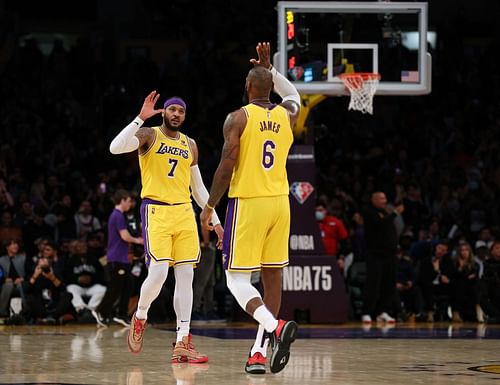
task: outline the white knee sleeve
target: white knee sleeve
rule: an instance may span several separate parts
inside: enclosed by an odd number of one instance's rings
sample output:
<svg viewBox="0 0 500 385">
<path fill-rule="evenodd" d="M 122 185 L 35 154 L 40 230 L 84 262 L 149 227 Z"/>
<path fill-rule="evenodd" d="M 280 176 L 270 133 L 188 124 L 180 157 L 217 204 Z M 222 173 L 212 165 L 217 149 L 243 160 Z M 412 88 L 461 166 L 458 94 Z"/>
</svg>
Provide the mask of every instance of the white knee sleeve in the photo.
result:
<svg viewBox="0 0 500 385">
<path fill-rule="evenodd" d="M 229 289 L 241 307 L 246 311 L 246 306 L 249 301 L 254 298 L 262 298 L 259 292 L 251 283 L 251 273 L 238 273 L 226 271 L 227 285 Z"/>
<path fill-rule="evenodd" d="M 153 264 L 149 266 L 148 275 L 144 281 L 141 290 L 136 316 L 140 319 L 147 319 L 147 313 L 152 302 L 157 298 L 168 275 L 169 263 L 163 263 L 161 264 Z"/>
</svg>

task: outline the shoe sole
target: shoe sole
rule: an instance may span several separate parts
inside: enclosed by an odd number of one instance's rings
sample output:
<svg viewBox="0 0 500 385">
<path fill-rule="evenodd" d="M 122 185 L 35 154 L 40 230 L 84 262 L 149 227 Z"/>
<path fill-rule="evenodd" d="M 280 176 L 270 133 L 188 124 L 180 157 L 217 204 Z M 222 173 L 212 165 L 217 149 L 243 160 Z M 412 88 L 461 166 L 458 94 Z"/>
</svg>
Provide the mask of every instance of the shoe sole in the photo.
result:
<svg viewBox="0 0 500 385">
<path fill-rule="evenodd" d="M 202 364 L 208 362 L 208 357 L 196 358 L 191 358 L 187 356 L 182 356 L 178 355 L 180 356 L 172 356 L 171 363 L 185 363 L 198 364 Z"/>
<path fill-rule="evenodd" d="M 174 349 L 171 362 L 174 363 L 182 363 L 180 362 L 189 363 L 204 363 L 208 362 L 208 358 L 207 356 L 195 357 L 191 355 L 189 350 L 181 347 L 177 347 L 179 348 L 174 348 Z"/>
<path fill-rule="evenodd" d="M 273 350 L 270 362 L 270 369 L 272 373 L 277 373 L 284 369 L 288 362 L 290 354 L 290 346 L 295 340 L 297 335 L 298 327 L 297 323 L 293 321 L 289 321 L 283 328 L 281 332 L 280 342 L 277 345 L 276 349 Z"/>
<path fill-rule="evenodd" d="M 143 345 L 143 338 L 141 341 L 140 345 L 138 349 L 134 349 L 132 348 L 130 340 L 131 340 L 131 336 L 133 335 L 134 331 L 133 327 L 131 326 L 129 330 L 129 332 L 126 337 L 127 339 L 128 351 L 134 354 L 138 354 L 142 351 Z M 132 319 L 132 322 L 134 322 L 135 318 L 135 313 Z M 144 330 L 143 333 L 144 335 Z"/>
<path fill-rule="evenodd" d="M 133 353 L 134 354 L 138 354 L 142 351 L 143 345 L 142 341 L 138 349 L 133 349 L 130 342 L 130 334 L 133 333 L 133 329 L 131 328 L 127 336 L 127 343 L 129 352 Z"/>
<path fill-rule="evenodd" d="M 208 362 L 208 357 L 206 358 L 190 358 L 186 356 L 181 356 L 177 357 L 172 357 L 171 363 L 179 363 L 198 364 L 203 364 L 207 362 Z"/>
<path fill-rule="evenodd" d="M 265 374 L 266 372 L 265 365 L 259 364 L 251 364 L 253 365 L 249 365 L 245 366 L 245 372 L 251 374 Z"/>
<path fill-rule="evenodd" d="M 129 352 L 133 353 L 134 354 L 139 354 L 142 350 L 142 343 L 141 346 L 136 350 L 134 350 L 131 345 L 130 341 L 130 337 L 131 336 L 127 335 L 127 343 Z"/>
</svg>

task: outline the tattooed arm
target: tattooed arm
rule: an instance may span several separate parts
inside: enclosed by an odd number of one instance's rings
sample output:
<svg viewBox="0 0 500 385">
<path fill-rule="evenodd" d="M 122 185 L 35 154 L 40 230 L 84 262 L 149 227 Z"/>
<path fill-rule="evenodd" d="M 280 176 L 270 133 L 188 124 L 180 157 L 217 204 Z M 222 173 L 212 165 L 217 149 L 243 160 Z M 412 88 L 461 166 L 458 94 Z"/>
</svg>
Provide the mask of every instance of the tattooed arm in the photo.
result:
<svg viewBox="0 0 500 385">
<path fill-rule="evenodd" d="M 230 183 L 234 167 L 239 156 L 240 144 L 240 138 L 246 124 L 246 115 L 243 110 L 238 110 L 229 114 L 226 119 L 223 127 L 224 143 L 220 162 L 214 176 L 208 200 L 200 216 L 201 225 L 205 228 L 212 229 L 209 224 L 211 217 L 212 211 L 228 188 Z"/>
<path fill-rule="evenodd" d="M 220 162 L 214 176 L 208 201 L 209 206 L 214 207 L 219 201 L 228 188 L 230 183 L 234 167 L 239 156 L 240 144 L 240 138 L 246 123 L 246 116 L 243 110 L 240 109 L 229 114 L 226 119 L 223 127 L 224 143 Z"/>
</svg>

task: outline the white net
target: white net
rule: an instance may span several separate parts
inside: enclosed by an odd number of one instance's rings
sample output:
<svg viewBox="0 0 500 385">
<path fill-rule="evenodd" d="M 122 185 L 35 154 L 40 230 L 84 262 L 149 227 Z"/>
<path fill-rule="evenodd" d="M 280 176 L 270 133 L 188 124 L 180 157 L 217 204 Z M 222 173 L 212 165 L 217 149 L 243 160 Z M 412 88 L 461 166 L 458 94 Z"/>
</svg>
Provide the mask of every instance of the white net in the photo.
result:
<svg viewBox="0 0 500 385">
<path fill-rule="evenodd" d="M 339 76 L 349 90 L 351 95 L 350 101 L 348 109 L 360 111 L 363 113 L 373 114 L 373 98 L 379 83 L 380 75 L 373 73 L 346 73 Z"/>
</svg>

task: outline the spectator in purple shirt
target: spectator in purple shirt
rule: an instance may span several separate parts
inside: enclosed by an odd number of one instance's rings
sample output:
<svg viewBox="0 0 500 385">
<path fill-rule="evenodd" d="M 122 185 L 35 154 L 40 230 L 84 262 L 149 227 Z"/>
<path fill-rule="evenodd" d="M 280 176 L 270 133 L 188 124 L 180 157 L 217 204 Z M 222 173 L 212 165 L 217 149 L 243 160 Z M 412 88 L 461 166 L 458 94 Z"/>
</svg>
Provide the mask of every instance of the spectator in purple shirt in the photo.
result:
<svg viewBox="0 0 500 385">
<path fill-rule="evenodd" d="M 92 314 L 100 326 L 106 326 L 112 316 L 112 320 L 124 326 L 130 326 L 128 314 L 128 303 L 130 291 L 130 283 L 129 276 L 130 272 L 129 253 L 129 243 L 143 244 L 143 237 L 133 237 L 127 229 L 124 213 L 128 211 L 132 205 L 132 201 L 130 193 L 122 189 L 115 191 L 113 199 L 115 206 L 108 220 L 108 233 L 107 258 L 110 280 L 104 297 L 97 309 L 93 310 Z M 112 314 L 113 304 L 119 299 L 118 313 L 115 315 Z"/>
</svg>

